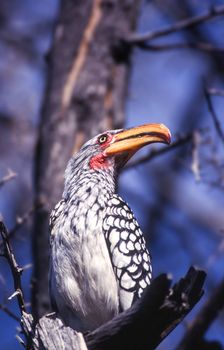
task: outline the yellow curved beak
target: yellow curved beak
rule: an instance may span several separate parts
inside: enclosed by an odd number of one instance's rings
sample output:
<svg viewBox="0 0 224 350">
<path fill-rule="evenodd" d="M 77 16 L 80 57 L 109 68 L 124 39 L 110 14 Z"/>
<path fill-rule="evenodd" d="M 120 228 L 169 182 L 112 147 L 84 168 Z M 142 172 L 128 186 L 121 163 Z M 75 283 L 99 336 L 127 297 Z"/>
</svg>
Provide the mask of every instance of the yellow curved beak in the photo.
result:
<svg viewBox="0 0 224 350">
<path fill-rule="evenodd" d="M 170 144 L 171 140 L 171 134 L 169 130 L 165 125 L 161 124 L 147 124 L 139 126 L 125 130 L 123 130 L 115 134 L 113 142 L 105 150 L 105 155 L 110 156 L 120 153 L 127 152 L 131 155 L 137 151 L 144 146 L 149 144 L 158 142 L 161 143 Z"/>
</svg>

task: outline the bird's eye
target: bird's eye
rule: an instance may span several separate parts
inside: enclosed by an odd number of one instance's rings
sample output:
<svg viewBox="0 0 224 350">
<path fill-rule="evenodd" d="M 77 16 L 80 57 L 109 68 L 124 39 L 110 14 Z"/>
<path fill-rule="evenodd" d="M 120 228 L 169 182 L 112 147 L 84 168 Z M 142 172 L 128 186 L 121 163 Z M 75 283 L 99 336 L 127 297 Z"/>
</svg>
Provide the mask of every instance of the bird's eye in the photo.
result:
<svg viewBox="0 0 224 350">
<path fill-rule="evenodd" d="M 101 135 L 98 139 L 98 142 L 101 144 L 105 143 L 108 139 L 108 135 L 107 134 L 103 134 L 105 135 Z"/>
</svg>

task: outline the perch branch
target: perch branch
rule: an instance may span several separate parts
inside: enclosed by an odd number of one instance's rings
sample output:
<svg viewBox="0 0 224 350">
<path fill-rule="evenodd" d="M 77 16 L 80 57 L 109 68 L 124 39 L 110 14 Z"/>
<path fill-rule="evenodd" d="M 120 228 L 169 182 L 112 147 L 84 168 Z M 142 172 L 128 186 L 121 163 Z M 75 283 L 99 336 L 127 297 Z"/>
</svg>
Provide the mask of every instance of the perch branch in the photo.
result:
<svg viewBox="0 0 224 350">
<path fill-rule="evenodd" d="M 136 349 L 141 350 L 146 349 L 151 350 L 155 349 L 158 345 L 180 322 L 190 311 L 199 300 L 203 294 L 203 287 L 205 276 L 204 272 L 191 267 L 185 277 L 176 284 L 170 289 L 171 282 L 170 278 L 164 274 L 157 277 L 147 289 L 140 300 L 134 304 L 131 308 L 120 314 L 113 319 L 92 332 L 85 334 L 78 333 L 63 324 L 56 314 L 53 314 L 42 317 L 34 329 L 32 316 L 25 313 L 23 315 L 22 323 L 27 335 L 34 334 L 33 341 L 33 350 L 56 350 L 60 349 L 93 350 L 132 350 Z"/>
<path fill-rule="evenodd" d="M 89 350 L 104 349 L 110 350 L 115 349 L 137 349 L 141 350 L 145 349 L 152 350 L 156 348 L 161 342 L 180 322 L 189 312 L 200 299 L 203 294 L 202 288 L 205 280 L 205 273 L 196 269 L 192 266 L 184 277 L 170 289 L 171 282 L 167 275 L 162 275 L 155 279 L 151 285 L 147 289 L 142 298 L 130 309 L 119 315 L 111 321 L 107 323 L 85 337 L 87 345 Z"/>
</svg>

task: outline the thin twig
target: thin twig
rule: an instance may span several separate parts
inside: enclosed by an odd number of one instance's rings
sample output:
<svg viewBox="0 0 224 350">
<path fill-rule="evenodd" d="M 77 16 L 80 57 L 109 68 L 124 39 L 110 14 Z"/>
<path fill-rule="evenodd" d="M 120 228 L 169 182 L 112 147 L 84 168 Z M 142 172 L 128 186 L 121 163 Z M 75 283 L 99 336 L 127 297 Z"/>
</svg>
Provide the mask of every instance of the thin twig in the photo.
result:
<svg viewBox="0 0 224 350">
<path fill-rule="evenodd" d="M 192 49 L 209 52 L 223 53 L 224 52 L 224 48 L 220 48 L 216 47 L 211 44 L 202 42 L 192 43 L 178 43 L 166 44 L 162 44 L 158 45 L 150 44 L 143 42 L 144 43 L 138 45 L 141 49 L 149 51 L 156 51 L 154 52 L 160 51 L 164 51 L 178 49 Z"/>
<path fill-rule="evenodd" d="M 15 335 L 15 337 L 21 346 L 22 345 L 26 350 L 27 348 L 27 347 L 25 343 L 21 337 L 19 335 Z"/>
<path fill-rule="evenodd" d="M 131 162 L 123 169 L 126 170 L 136 166 L 150 161 L 154 158 L 161 155 L 166 153 L 185 144 L 186 144 L 191 141 L 193 137 L 193 133 L 191 133 L 184 136 L 179 137 L 178 140 L 175 141 L 168 147 L 150 151 L 147 155 L 140 158 L 134 161 Z"/>
<path fill-rule="evenodd" d="M 224 97 L 224 90 L 219 89 L 215 88 L 207 88 L 207 93 L 210 95 L 212 95 Z"/>
<path fill-rule="evenodd" d="M 34 204 L 30 209 L 21 216 L 19 217 L 17 217 L 16 222 L 14 226 L 8 233 L 8 240 L 11 240 L 15 235 L 20 228 L 28 221 L 31 216 L 32 215 L 38 210 L 43 207 L 43 204 L 41 203 L 37 203 L 39 204 Z M 4 244 L 3 240 L 1 243 L 0 241 L 0 250 Z"/>
<path fill-rule="evenodd" d="M 223 143 L 224 143 L 224 134 L 222 129 L 218 118 L 215 112 L 212 102 L 211 97 L 208 91 L 205 89 L 204 91 L 206 100 L 207 102 L 208 108 L 213 120 L 215 127 L 216 130 L 218 135 Z"/>
<path fill-rule="evenodd" d="M 43 207 L 43 204 L 41 203 L 37 203 L 39 204 L 34 204 L 30 209 L 21 216 L 19 217 L 17 217 L 16 222 L 14 226 L 9 232 L 9 239 L 10 239 L 15 235 L 16 231 L 17 231 L 28 221 L 31 216 L 32 215 L 38 210 Z"/>
<path fill-rule="evenodd" d="M 197 16 L 184 19 L 177 22 L 169 26 L 155 31 L 151 31 L 143 34 L 133 34 L 129 36 L 130 37 L 126 39 L 126 42 L 132 45 L 138 45 L 146 41 L 147 41 L 176 32 L 181 30 L 190 28 L 191 27 L 205 22 L 214 18 L 218 16 L 224 15 L 224 5 L 220 5 L 220 6 L 213 7 L 208 11 L 207 11 L 202 14 Z"/>
<path fill-rule="evenodd" d="M 13 278 L 14 281 L 15 295 L 17 298 L 18 303 L 21 313 L 21 314 L 26 310 L 23 293 L 21 283 L 21 278 L 22 270 L 18 265 L 11 247 L 8 238 L 8 233 L 6 228 L 2 221 L 1 223 L 0 221 L 0 235 L 1 235 L 4 246 L 4 251 L 3 253 L 9 264 Z"/>
<path fill-rule="evenodd" d="M 10 310 L 4 305 L 2 304 L 0 304 L 0 309 L 3 311 L 9 316 L 15 320 L 19 322 L 20 322 L 20 318 L 17 316 Z"/>
<path fill-rule="evenodd" d="M 17 174 L 12 171 L 13 170 L 8 169 L 8 173 L 1 179 L 0 180 L 0 187 L 1 187 L 7 182 L 11 180 L 17 176 Z"/>
</svg>

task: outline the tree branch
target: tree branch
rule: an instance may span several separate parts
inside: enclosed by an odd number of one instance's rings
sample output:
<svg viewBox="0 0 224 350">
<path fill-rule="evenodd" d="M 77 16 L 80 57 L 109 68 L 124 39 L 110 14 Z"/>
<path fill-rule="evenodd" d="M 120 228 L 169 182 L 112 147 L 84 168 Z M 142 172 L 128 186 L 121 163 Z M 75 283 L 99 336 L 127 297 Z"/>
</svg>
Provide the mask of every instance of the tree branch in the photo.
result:
<svg viewBox="0 0 224 350">
<path fill-rule="evenodd" d="M 1 223 L 0 221 L 0 234 L 2 238 L 4 251 L 3 249 L 3 255 L 7 260 L 10 267 L 13 278 L 15 291 L 9 298 L 10 299 L 11 299 L 16 296 L 21 313 L 22 314 L 26 309 L 24 299 L 24 297 L 21 284 L 21 275 L 23 270 L 18 265 L 8 240 L 8 233 L 6 228 L 2 221 Z"/>
<path fill-rule="evenodd" d="M 192 148 L 192 158 L 191 169 L 194 175 L 196 182 L 198 182 L 201 180 L 200 165 L 199 147 L 198 147 L 201 141 L 201 137 L 199 132 L 196 129 L 193 133 Z"/>
<path fill-rule="evenodd" d="M 1 179 L 0 180 L 0 187 L 1 187 L 7 182 L 11 180 L 17 176 L 17 174 L 13 172 L 13 171 L 9 169 L 7 174 Z"/>
<path fill-rule="evenodd" d="M 204 91 L 206 100 L 207 102 L 208 108 L 213 120 L 215 127 L 216 130 L 219 137 L 224 144 L 224 134 L 222 129 L 218 118 L 215 112 L 212 102 L 211 97 L 206 88 Z"/>
<path fill-rule="evenodd" d="M 160 51 L 164 51 L 178 49 L 192 49 L 209 52 L 222 53 L 224 52 L 224 48 L 218 48 L 211 44 L 202 42 L 190 43 L 183 43 L 163 44 L 157 45 L 153 44 L 149 44 L 145 42 L 142 43 L 137 46 L 144 50 L 149 51 L 153 51 L 157 52 Z"/>
<path fill-rule="evenodd" d="M 138 46 L 139 45 L 146 41 L 149 41 L 156 38 L 168 35 L 175 32 L 182 30 L 187 29 L 196 25 L 203 23 L 216 17 L 224 15 L 224 5 L 220 5 L 220 6 L 213 7 L 208 11 L 202 14 L 197 16 L 184 19 L 173 24 L 167 27 L 154 31 L 142 34 L 133 34 L 124 40 L 129 44 Z"/>
</svg>

